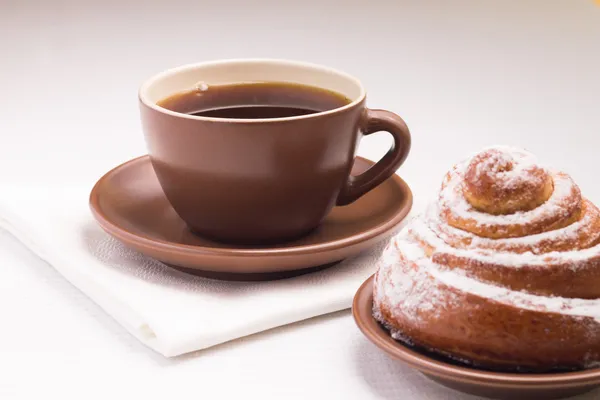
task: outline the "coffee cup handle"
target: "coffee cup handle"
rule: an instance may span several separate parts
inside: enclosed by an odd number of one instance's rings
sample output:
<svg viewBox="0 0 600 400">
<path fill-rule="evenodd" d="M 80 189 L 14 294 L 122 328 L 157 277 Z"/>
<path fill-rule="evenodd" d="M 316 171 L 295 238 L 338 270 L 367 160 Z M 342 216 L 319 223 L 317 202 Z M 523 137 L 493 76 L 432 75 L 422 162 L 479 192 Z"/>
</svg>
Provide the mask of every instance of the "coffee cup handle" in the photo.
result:
<svg viewBox="0 0 600 400">
<path fill-rule="evenodd" d="M 394 141 L 390 149 L 383 158 L 366 171 L 358 176 L 350 176 L 346 184 L 342 189 L 337 199 L 337 205 L 341 206 L 349 204 L 355 201 L 393 175 L 396 171 L 405 161 L 409 153 L 411 145 L 411 137 L 409 129 L 403 119 L 399 116 L 391 112 L 385 110 L 371 109 L 366 108 L 362 118 L 362 134 L 366 136 L 376 132 L 385 131 L 389 132 L 392 136 Z"/>
</svg>

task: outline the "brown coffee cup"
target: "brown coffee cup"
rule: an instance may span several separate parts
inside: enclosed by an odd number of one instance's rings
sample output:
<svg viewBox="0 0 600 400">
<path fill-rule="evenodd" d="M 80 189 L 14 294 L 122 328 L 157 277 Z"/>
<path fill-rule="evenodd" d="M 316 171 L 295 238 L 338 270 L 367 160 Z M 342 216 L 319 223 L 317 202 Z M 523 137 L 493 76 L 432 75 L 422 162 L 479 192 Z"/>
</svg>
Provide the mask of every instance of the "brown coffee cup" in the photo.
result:
<svg viewBox="0 0 600 400">
<path fill-rule="evenodd" d="M 282 60 L 251 59 L 217 61 L 183 66 L 162 72 L 143 83 L 139 92 L 142 127 L 153 167 L 164 192 L 174 209 L 195 233 L 220 241 L 252 244 L 281 242 L 299 237 L 315 229 L 335 205 L 343 206 L 353 202 L 391 176 L 404 161 L 409 153 L 411 141 L 409 130 L 402 119 L 389 111 L 368 109 L 365 105 L 366 93 L 360 82 L 347 74 L 322 66 Z M 214 85 L 259 81 L 290 82 L 318 87 L 345 95 L 351 102 L 339 108 L 307 115 L 266 119 L 237 119 L 196 116 L 172 111 L 156 104 L 164 98 L 193 88 L 199 83 Z M 370 169 L 358 176 L 349 176 L 360 137 L 379 131 L 387 131 L 393 136 L 394 142 L 388 153 Z"/>
</svg>

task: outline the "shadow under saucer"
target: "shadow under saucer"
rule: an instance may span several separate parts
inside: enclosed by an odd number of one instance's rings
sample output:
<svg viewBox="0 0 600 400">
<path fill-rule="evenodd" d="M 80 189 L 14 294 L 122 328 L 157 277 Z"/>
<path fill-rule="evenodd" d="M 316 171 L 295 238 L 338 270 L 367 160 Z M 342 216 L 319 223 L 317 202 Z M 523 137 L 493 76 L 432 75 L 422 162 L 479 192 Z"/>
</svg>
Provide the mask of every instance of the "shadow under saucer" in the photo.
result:
<svg viewBox="0 0 600 400">
<path fill-rule="evenodd" d="M 233 281 L 245 281 L 249 282 L 258 281 L 268 281 L 286 279 L 321 271 L 339 264 L 342 260 L 319 266 L 295 270 L 281 271 L 258 273 L 234 273 L 209 271 L 170 265 L 169 266 L 182 272 L 205 278 L 218 280 Z"/>
</svg>

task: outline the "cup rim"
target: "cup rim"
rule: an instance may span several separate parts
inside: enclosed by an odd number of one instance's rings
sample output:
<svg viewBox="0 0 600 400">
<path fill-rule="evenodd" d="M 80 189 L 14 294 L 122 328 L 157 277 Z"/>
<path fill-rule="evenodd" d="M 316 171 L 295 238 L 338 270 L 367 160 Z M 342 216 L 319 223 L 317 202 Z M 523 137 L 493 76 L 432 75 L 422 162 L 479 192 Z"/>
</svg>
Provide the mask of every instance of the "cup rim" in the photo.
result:
<svg viewBox="0 0 600 400">
<path fill-rule="evenodd" d="M 152 76 L 144 81 L 140 86 L 138 90 L 138 95 L 139 101 L 147 107 L 156 111 L 176 117 L 192 120 L 216 122 L 241 123 L 273 123 L 285 121 L 292 121 L 310 119 L 340 113 L 352 108 L 363 102 L 366 97 L 366 91 L 359 79 L 347 73 L 337 69 L 313 63 L 307 62 L 284 59 L 268 58 L 235 58 L 233 59 L 224 59 L 193 63 L 186 64 L 164 70 Z M 301 67 L 308 69 L 318 70 L 338 75 L 353 82 L 360 90 L 359 96 L 346 105 L 332 109 L 305 115 L 285 117 L 248 119 L 238 118 L 224 118 L 199 116 L 173 111 L 158 105 L 154 102 L 149 100 L 147 94 L 148 89 L 157 81 L 162 78 L 192 69 L 207 66 L 214 66 L 232 64 L 243 64 L 266 63 Z"/>
</svg>

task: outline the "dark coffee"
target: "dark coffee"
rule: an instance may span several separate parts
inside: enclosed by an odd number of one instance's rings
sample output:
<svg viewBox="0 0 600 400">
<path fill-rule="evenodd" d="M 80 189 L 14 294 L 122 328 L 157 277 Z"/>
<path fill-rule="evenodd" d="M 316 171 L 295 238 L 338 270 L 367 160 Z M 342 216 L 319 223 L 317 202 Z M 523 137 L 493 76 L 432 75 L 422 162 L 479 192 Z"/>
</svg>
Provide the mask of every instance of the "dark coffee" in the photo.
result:
<svg viewBox="0 0 600 400">
<path fill-rule="evenodd" d="M 196 89 L 175 94 L 156 103 L 162 107 L 174 111 L 193 115 L 220 118 L 234 118 L 249 119 L 291 117 L 316 113 L 334 109 L 349 104 L 350 100 L 341 94 L 321 88 L 299 84 L 279 82 L 258 82 L 222 85 L 206 85 L 200 84 Z"/>
</svg>

